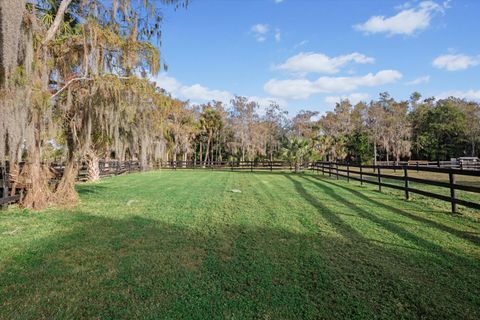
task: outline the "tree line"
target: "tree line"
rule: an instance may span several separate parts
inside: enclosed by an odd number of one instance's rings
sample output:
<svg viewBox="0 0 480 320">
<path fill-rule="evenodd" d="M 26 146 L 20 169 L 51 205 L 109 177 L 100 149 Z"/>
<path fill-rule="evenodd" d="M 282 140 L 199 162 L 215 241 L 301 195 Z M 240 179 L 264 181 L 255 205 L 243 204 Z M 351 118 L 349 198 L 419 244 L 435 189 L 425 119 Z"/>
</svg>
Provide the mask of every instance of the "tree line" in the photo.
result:
<svg viewBox="0 0 480 320">
<path fill-rule="evenodd" d="M 408 101 L 396 101 L 385 92 L 376 100 L 352 105 L 348 100 L 340 101 L 333 110 L 322 115 L 315 111 L 303 111 L 291 116 L 273 101 L 269 107 L 260 107 L 257 102 L 238 96 L 228 103 L 213 101 L 199 105 L 173 98 L 149 79 L 162 69 L 157 42 L 161 40 L 162 6 L 186 7 L 188 0 L 137 1 L 123 0 L 106 1 L 96 0 L 44 0 L 32 1 L 4 0 L 0 5 L 0 106 L 4 116 L 0 118 L 0 162 L 9 164 L 11 179 L 16 183 L 29 186 L 21 205 L 30 208 L 39 209 L 49 205 L 70 204 L 78 200 L 74 185 L 79 163 L 86 162 L 90 181 L 99 179 L 99 159 L 137 160 L 145 171 L 160 161 L 195 161 L 206 166 L 213 161 L 244 161 L 288 159 L 297 166 L 304 160 L 345 160 L 364 163 L 380 160 L 422 159 L 441 160 L 464 155 L 477 155 L 480 133 L 480 112 L 478 103 L 452 98 L 439 100 L 422 98 L 415 92 Z M 50 163 L 59 159 L 66 164 L 60 182 L 52 185 Z"/>
</svg>

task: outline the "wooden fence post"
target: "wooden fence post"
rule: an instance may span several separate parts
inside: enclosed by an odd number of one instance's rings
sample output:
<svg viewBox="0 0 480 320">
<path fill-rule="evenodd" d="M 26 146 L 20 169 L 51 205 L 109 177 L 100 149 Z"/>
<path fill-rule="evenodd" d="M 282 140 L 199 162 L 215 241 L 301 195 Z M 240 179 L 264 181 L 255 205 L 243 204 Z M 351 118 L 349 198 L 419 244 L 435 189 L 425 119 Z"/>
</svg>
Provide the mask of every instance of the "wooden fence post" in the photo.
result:
<svg viewBox="0 0 480 320">
<path fill-rule="evenodd" d="M 332 164 L 333 163 L 329 162 L 329 178 L 331 178 Z"/>
<path fill-rule="evenodd" d="M 338 161 L 336 164 L 336 180 L 340 179 L 339 178 L 338 171 Z"/>
<path fill-rule="evenodd" d="M 253 172 L 253 161 L 250 161 L 250 164 L 251 172 Z"/>
<path fill-rule="evenodd" d="M 407 166 L 404 166 L 404 172 L 405 192 L 405 196 L 406 200 L 409 200 L 409 185 L 408 174 L 408 170 Z"/>
<path fill-rule="evenodd" d="M 322 163 L 322 174 L 324 177 L 325 173 L 325 165 L 323 161 Z"/>
<path fill-rule="evenodd" d="M 350 180 L 350 176 L 349 165 L 347 162 L 347 182 L 351 181 Z"/>
<path fill-rule="evenodd" d="M 456 197 L 455 186 L 456 181 L 455 176 L 452 171 L 452 169 L 450 169 L 449 174 L 450 189 L 451 201 L 451 209 L 453 214 L 457 213 Z"/>
<path fill-rule="evenodd" d="M 382 192 L 381 179 L 381 172 L 380 167 L 377 167 L 378 184 L 379 192 Z"/>
<path fill-rule="evenodd" d="M 6 181 L 7 181 L 6 167 L 5 166 L 1 166 L 0 168 L 1 170 L 2 186 L 2 196 L 0 199 L 8 197 L 8 190 Z M 6 205 L 1 205 L 0 207 L 1 209 L 6 208 Z"/>
<path fill-rule="evenodd" d="M 362 187 L 363 185 L 363 170 L 361 162 L 360 164 L 360 181 Z"/>
</svg>

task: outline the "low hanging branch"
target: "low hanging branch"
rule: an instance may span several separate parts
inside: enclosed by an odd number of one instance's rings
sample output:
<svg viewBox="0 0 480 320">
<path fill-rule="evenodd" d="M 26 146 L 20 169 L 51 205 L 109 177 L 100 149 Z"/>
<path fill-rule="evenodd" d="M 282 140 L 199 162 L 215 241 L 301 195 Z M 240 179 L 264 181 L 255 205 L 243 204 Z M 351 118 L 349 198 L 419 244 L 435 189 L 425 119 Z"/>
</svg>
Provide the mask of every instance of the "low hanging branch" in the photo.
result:
<svg viewBox="0 0 480 320">
<path fill-rule="evenodd" d="M 77 77 L 71 79 L 61 88 L 50 97 L 50 99 L 54 99 L 56 97 L 66 89 L 73 83 L 77 81 L 93 81 L 94 79 L 95 78 L 87 77 Z M 133 78 L 131 77 L 115 76 L 119 79 L 123 80 L 127 80 Z"/>
</svg>

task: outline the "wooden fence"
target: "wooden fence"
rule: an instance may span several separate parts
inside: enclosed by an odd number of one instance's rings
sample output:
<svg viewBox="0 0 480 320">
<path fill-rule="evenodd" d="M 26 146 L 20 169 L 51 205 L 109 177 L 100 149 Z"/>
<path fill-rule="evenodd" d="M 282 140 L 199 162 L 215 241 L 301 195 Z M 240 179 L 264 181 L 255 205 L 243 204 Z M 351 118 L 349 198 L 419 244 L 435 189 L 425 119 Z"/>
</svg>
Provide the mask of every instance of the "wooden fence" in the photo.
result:
<svg viewBox="0 0 480 320">
<path fill-rule="evenodd" d="M 0 166 L 0 206 L 17 202 L 21 199 L 25 191 L 28 187 L 28 185 L 16 184 L 11 181 L 8 162 L 5 166 Z M 132 172 L 140 171 L 140 166 L 138 161 L 99 161 L 100 178 Z M 64 164 L 53 163 L 49 165 L 53 176 L 50 183 L 54 183 L 60 179 L 63 173 L 64 168 Z M 78 181 L 87 181 L 87 167 L 85 163 L 81 163 L 79 167 L 77 178 Z M 21 170 L 24 164 L 22 162 L 19 166 Z"/>
<path fill-rule="evenodd" d="M 167 168 L 176 170 L 179 169 L 204 169 L 228 171 L 272 171 L 292 171 L 295 169 L 294 164 L 284 161 L 214 161 L 210 162 L 188 161 L 171 161 L 169 162 L 160 162 L 156 164 L 157 168 Z M 300 166 L 301 170 L 309 170 L 311 166 L 308 162 Z"/>
<path fill-rule="evenodd" d="M 402 161 L 398 162 L 392 161 L 377 161 L 377 165 L 382 166 L 406 166 L 425 167 L 448 168 L 458 169 L 463 170 L 480 170 L 480 162 L 476 161 L 468 161 L 463 160 L 453 161 L 437 161 L 415 160 L 411 160 L 407 161 Z"/>
<path fill-rule="evenodd" d="M 347 181 L 354 180 L 359 181 L 362 185 L 365 183 L 377 185 L 380 191 L 385 187 L 403 191 L 407 200 L 411 193 L 433 198 L 451 203 L 451 209 L 453 213 L 458 213 L 457 205 L 461 205 L 469 208 L 480 209 L 480 203 L 460 198 L 457 191 L 467 191 L 480 196 L 480 185 L 468 185 L 456 182 L 459 176 L 478 177 L 480 183 L 480 170 L 472 170 L 414 165 L 363 165 L 343 163 L 324 162 L 304 163 L 299 169 L 304 170 L 311 170 L 337 178 L 344 177 Z M 180 170 L 184 169 L 199 170 L 243 171 L 258 172 L 291 171 L 295 169 L 293 164 L 285 161 L 222 161 L 211 162 L 187 161 L 161 161 L 152 165 L 149 169 L 153 170 L 162 169 Z M 13 185 L 9 179 L 8 163 L 6 167 L 0 167 L 0 205 L 17 202 L 22 196 L 24 191 L 28 186 Z M 113 176 L 141 170 L 140 164 L 136 161 L 99 161 L 100 177 Z M 446 179 L 429 179 L 422 177 L 415 177 L 413 173 L 419 172 L 444 174 Z M 413 188 L 410 183 L 437 187 L 447 192 L 441 194 L 419 188 Z M 77 178 L 80 182 L 87 180 L 87 165 L 81 164 Z M 60 178 L 63 171 L 63 164 L 51 164 L 52 171 L 56 173 L 56 179 Z M 385 174 L 386 170 L 394 171 L 390 174 Z M 395 181 L 393 183 L 385 180 Z"/>
<path fill-rule="evenodd" d="M 249 161 L 237 162 L 217 161 L 213 162 L 185 161 L 160 161 L 152 164 L 147 170 L 170 169 L 174 170 L 187 169 L 235 171 L 290 171 L 294 170 L 294 166 L 290 163 L 282 161 Z M 7 162 L 7 166 L 0 166 L 0 206 L 7 204 L 18 202 L 28 186 L 18 185 L 14 186 L 11 181 Z M 141 167 L 138 161 L 120 161 L 112 160 L 110 161 L 99 161 L 100 178 L 141 171 Z M 54 163 L 50 164 L 51 171 L 55 174 L 52 179 L 53 184 L 61 178 L 64 168 L 64 163 Z M 86 163 L 82 163 L 79 167 L 77 178 L 78 181 L 86 181 L 88 176 Z M 304 170 L 310 168 L 310 164 L 305 164 L 300 168 Z"/>
<path fill-rule="evenodd" d="M 469 208 L 480 209 L 480 203 L 461 199 L 457 196 L 457 190 L 465 191 L 480 195 L 480 186 L 456 183 L 459 176 L 478 177 L 480 183 L 480 171 L 450 168 L 443 168 L 423 166 L 415 166 L 405 165 L 401 166 L 371 165 L 363 165 L 343 163 L 323 162 L 318 162 L 312 165 L 312 170 L 338 178 L 343 176 L 347 181 L 354 180 L 359 181 L 362 185 L 365 183 L 377 185 L 379 190 L 382 191 L 382 187 L 390 188 L 403 191 L 407 200 L 410 198 L 410 193 L 413 193 L 440 200 L 450 202 L 452 213 L 458 213 L 457 205 L 461 205 Z M 445 181 L 415 177 L 411 176 L 413 172 L 437 173 L 445 175 Z M 444 190 L 448 191 L 449 195 L 441 194 L 417 188 L 412 188 L 409 183 L 417 183 L 423 185 L 439 187 Z M 382 173 L 382 170 L 393 170 L 393 174 L 388 174 Z M 385 182 L 386 179 L 400 182 L 398 185 L 390 182 Z"/>
</svg>

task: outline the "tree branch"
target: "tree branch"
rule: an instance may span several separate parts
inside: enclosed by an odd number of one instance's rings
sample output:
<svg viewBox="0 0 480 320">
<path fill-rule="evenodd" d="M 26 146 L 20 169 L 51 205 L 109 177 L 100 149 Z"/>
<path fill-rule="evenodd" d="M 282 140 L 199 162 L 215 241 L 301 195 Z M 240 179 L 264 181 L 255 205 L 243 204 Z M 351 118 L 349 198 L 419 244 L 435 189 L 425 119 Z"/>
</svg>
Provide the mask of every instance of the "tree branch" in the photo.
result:
<svg viewBox="0 0 480 320">
<path fill-rule="evenodd" d="M 56 14 L 54 21 L 47 32 L 46 36 L 42 42 L 42 46 L 45 46 L 49 41 L 53 39 L 59 28 L 64 17 L 64 15 L 68 7 L 72 1 L 73 0 L 62 0 L 62 1 Z"/>
<path fill-rule="evenodd" d="M 66 84 L 51 96 L 50 99 L 53 99 L 61 93 L 70 86 L 73 82 L 85 80 L 83 81 L 90 81 L 94 80 L 94 78 L 88 77 L 76 77 L 78 78 L 73 78 L 69 80 Z M 125 80 L 132 78 L 133 77 L 125 77 L 117 76 L 118 79 Z"/>
</svg>

